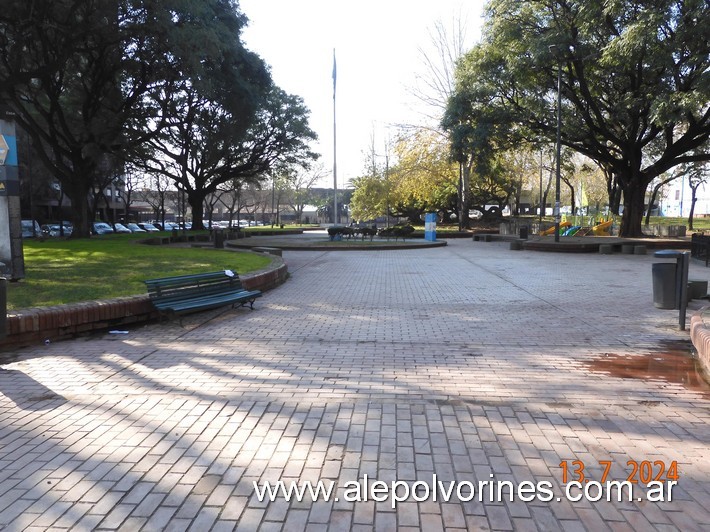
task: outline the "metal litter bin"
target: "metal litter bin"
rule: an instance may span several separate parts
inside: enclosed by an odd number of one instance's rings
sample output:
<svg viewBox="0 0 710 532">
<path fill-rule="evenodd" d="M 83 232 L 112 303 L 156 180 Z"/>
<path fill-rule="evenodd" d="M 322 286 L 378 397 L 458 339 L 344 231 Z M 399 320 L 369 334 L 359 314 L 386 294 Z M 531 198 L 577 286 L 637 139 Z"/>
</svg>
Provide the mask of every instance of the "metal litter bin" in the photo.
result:
<svg viewBox="0 0 710 532">
<path fill-rule="evenodd" d="M 688 280 L 690 251 L 660 250 L 653 253 L 656 258 L 675 259 L 675 263 L 653 263 L 654 305 L 659 308 L 679 310 L 679 329 L 684 331 L 686 318 L 688 297 Z M 671 278 L 673 279 L 674 290 L 670 290 Z M 675 297 L 671 299 L 671 292 Z M 670 303 L 674 298 L 674 304 Z"/>
<path fill-rule="evenodd" d="M 220 230 L 215 230 L 214 235 L 214 242 L 215 248 L 220 248 L 220 249 L 225 247 L 224 243 L 225 241 L 225 235 L 224 231 Z"/>
<path fill-rule="evenodd" d="M 527 240 L 528 238 L 528 233 L 529 229 L 527 225 L 519 227 L 519 238 L 522 239 Z"/>
<path fill-rule="evenodd" d="M 668 309 L 675 309 L 677 297 L 676 263 L 653 263 L 652 268 L 653 292 L 653 300 L 655 308 Z"/>
</svg>

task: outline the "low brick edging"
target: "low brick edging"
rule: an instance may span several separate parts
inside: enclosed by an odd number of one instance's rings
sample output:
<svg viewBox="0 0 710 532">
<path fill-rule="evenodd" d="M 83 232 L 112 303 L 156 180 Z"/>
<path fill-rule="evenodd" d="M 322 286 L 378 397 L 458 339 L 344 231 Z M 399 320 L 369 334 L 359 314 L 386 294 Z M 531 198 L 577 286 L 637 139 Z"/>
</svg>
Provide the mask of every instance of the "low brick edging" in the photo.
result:
<svg viewBox="0 0 710 532">
<path fill-rule="evenodd" d="M 153 308 L 147 295 L 139 295 L 104 300 L 26 309 L 14 313 L 8 312 L 6 325 L 7 337 L 0 339 L 0 349 L 19 347 L 40 343 L 47 340 L 52 341 L 71 338 L 78 334 L 150 321 L 158 318 L 158 314 Z M 250 290 L 258 289 L 264 291 L 284 283 L 288 276 L 287 266 L 279 257 L 275 257 L 271 264 L 267 269 L 240 276 L 243 286 Z"/>
<path fill-rule="evenodd" d="M 710 375 L 710 307 L 703 307 L 694 314 L 690 320 L 690 337 L 694 347 L 698 354 L 698 359 L 706 375 Z"/>
</svg>

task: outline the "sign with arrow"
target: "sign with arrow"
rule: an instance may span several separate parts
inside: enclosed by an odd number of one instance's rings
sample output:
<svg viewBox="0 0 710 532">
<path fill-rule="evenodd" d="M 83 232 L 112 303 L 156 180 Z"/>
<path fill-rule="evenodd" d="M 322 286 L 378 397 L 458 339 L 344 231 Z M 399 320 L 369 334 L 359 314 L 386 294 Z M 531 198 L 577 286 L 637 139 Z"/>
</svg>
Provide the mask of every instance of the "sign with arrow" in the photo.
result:
<svg viewBox="0 0 710 532">
<path fill-rule="evenodd" d="M 10 146 L 6 140 L 4 135 L 0 135 L 0 165 L 5 165 L 6 160 L 10 152 Z"/>
</svg>

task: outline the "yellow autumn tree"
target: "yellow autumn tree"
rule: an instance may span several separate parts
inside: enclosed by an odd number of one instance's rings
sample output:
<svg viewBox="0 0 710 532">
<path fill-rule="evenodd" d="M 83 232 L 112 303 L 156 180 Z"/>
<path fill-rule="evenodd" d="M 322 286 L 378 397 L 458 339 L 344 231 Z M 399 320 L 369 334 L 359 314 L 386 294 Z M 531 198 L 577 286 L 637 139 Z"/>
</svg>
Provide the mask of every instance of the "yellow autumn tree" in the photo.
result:
<svg viewBox="0 0 710 532">
<path fill-rule="evenodd" d="M 441 212 L 447 217 L 456 211 L 456 202 L 459 180 L 458 165 L 450 161 L 448 141 L 438 133 L 418 128 L 414 133 L 400 138 L 394 148 L 396 164 L 387 171 L 386 187 L 388 191 L 390 210 L 393 215 L 406 217 L 413 221 L 419 221 L 425 212 Z"/>
</svg>

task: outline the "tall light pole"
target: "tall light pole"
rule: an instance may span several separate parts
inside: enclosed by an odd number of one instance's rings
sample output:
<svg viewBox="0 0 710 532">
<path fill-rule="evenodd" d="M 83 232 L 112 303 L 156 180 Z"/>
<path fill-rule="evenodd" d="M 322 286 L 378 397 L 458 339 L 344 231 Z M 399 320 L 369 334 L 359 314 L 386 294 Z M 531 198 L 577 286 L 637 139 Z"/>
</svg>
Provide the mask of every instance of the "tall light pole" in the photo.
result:
<svg viewBox="0 0 710 532">
<path fill-rule="evenodd" d="M 556 108 L 557 114 L 556 137 L 556 185 L 554 213 L 555 219 L 555 242 L 559 242 L 560 236 L 560 219 L 561 221 L 560 211 L 561 161 L 561 106 L 562 62 L 561 53 L 559 49 L 556 45 L 550 45 L 549 50 L 557 59 L 557 99 Z"/>
<path fill-rule="evenodd" d="M 334 184 L 333 205 L 333 219 L 334 225 L 338 225 L 337 175 L 337 138 L 336 115 L 336 85 L 337 75 L 336 62 L 335 49 L 333 49 L 333 69 L 332 73 L 333 83 L 333 180 Z"/>
<path fill-rule="evenodd" d="M 545 207 L 543 204 L 543 151 L 541 148 L 540 153 L 540 158 L 539 181 L 539 216 L 540 230 L 542 230 L 542 226 L 543 210 Z"/>
</svg>

